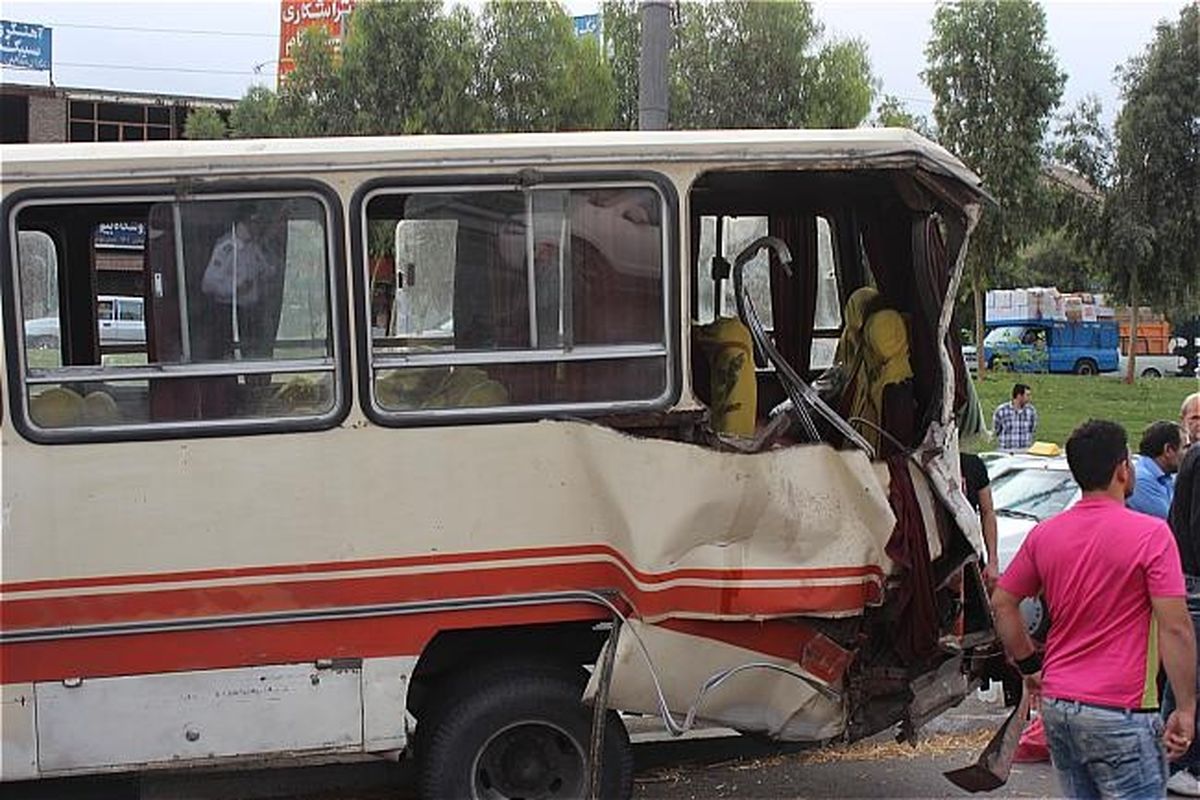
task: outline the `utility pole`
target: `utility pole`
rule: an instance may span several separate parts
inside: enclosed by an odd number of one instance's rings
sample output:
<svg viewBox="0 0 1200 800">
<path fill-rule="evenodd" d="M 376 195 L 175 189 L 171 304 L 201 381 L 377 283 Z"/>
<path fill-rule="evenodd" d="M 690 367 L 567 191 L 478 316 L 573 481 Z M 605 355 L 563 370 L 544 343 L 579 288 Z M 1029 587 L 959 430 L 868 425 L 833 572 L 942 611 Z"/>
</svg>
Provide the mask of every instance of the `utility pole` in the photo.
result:
<svg viewBox="0 0 1200 800">
<path fill-rule="evenodd" d="M 641 24 L 639 68 L 639 130 L 665 130 L 668 126 L 668 110 L 669 100 L 667 78 L 667 58 L 671 44 L 671 29 L 670 20 L 672 0 L 640 0 L 640 20 Z"/>
</svg>

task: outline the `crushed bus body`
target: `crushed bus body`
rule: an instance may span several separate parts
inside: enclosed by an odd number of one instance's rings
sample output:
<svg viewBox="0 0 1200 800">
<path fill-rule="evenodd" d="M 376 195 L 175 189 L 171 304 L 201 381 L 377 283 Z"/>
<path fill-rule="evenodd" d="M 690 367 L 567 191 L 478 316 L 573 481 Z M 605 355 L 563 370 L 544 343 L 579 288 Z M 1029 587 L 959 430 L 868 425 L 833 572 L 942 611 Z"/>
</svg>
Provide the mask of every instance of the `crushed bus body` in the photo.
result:
<svg viewBox="0 0 1200 800">
<path fill-rule="evenodd" d="M 612 133 L 24 146 L 8 148 L 3 163 L 3 515 L 0 616 L 4 780 L 292 757 L 416 753 L 424 796 L 583 796 L 594 768 L 604 797 L 630 794 L 629 742 L 618 711 L 659 714 L 672 732 L 708 722 L 781 740 L 857 739 L 899 723 L 905 736 L 966 696 L 997 647 L 979 570 L 980 526 L 960 491 L 955 413 L 967 400 L 967 378 L 950 317 L 968 240 L 987 196 L 973 173 L 936 145 L 903 130 Z M 115 313 L 137 336 L 105 334 Z"/>
</svg>

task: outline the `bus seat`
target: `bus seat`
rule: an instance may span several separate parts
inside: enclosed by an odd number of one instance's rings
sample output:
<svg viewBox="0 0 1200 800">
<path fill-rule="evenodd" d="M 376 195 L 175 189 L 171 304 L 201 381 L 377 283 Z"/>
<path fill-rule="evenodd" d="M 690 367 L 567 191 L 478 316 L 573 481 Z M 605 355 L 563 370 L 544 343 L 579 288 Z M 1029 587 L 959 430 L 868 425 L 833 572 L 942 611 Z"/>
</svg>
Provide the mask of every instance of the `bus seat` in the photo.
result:
<svg viewBox="0 0 1200 800">
<path fill-rule="evenodd" d="M 376 381 L 376 393 L 384 407 L 393 410 L 437 409 L 500 406 L 509 405 L 509 392 L 503 384 L 490 376 L 488 372 L 477 367 L 433 367 L 396 370 Z"/>
<path fill-rule="evenodd" d="M 120 422 L 122 416 L 113 397 L 106 392 L 98 390 L 89 393 L 82 399 L 82 419 L 85 424 L 100 425 L 110 425 Z"/>
<path fill-rule="evenodd" d="M 69 427 L 78 425 L 83 415 L 83 397 L 76 392 L 66 387 L 56 386 L 47 389 L 31 397 L 29 402 L 31 419 L 39 426 L 45 428 Z"/>
<path fill-rule="evenodd" d="M 756 427 L 757 399 L 757 384 L 750 331 L 740 320 L 733 318 L 722 318 L 696 329 L 697 344 L 706 356 L 709 368 L 711 426 L 716 432 L 753 437 Z"/>
</svg>

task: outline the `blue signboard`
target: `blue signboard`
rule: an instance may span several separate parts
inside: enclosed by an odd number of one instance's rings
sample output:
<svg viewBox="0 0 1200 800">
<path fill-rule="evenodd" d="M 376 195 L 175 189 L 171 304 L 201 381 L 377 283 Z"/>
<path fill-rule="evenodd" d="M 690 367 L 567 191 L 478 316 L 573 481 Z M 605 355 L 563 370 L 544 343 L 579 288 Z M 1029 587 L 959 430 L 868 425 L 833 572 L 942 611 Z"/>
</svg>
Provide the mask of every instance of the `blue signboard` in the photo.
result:
<svg viewBox="0 0 1200 800">
<path fill-rule="evenodd" d="M 94 243 L 97 248 L 132 249 L 143 249 L 145 241 L 145 226 L 140 223 L 132 223 L 116 222 L 114 223 L 100 223 L 96 229 Z"/>
<path fill-rule="evenodd" d="M 0 20 L 0 65 L 34 70 L 47 71 L 51 70 L 51 28 L 40 25 Z"/>
<path fill-rule="evenodd" d="M 600 32 L 600 14 L 592 14 L 573 17 L 574 29 L 575 35 L 579 37 L 584 36 L 589 36 L 598 37 Z"/>
</svg>

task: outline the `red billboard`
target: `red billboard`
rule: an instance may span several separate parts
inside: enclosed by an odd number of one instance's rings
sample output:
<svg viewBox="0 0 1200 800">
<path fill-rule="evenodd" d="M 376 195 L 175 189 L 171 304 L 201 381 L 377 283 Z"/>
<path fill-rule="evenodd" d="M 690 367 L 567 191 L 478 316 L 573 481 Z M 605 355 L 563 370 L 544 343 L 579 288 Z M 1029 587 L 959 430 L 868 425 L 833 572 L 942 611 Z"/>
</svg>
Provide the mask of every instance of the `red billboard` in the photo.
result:
<svg viewBox="0 0 1200 800">
<path fill-rule="evenodd" d="M 292 51 L 303 32 L 312 26 L 323 26 L 338 44 L 343 40 L 348 29 L 349 19 L 356 0 L 281 0 L 279 52 L 277 72 L 277 81 L 281 79 L 294 68 Z"/>
</svg>

